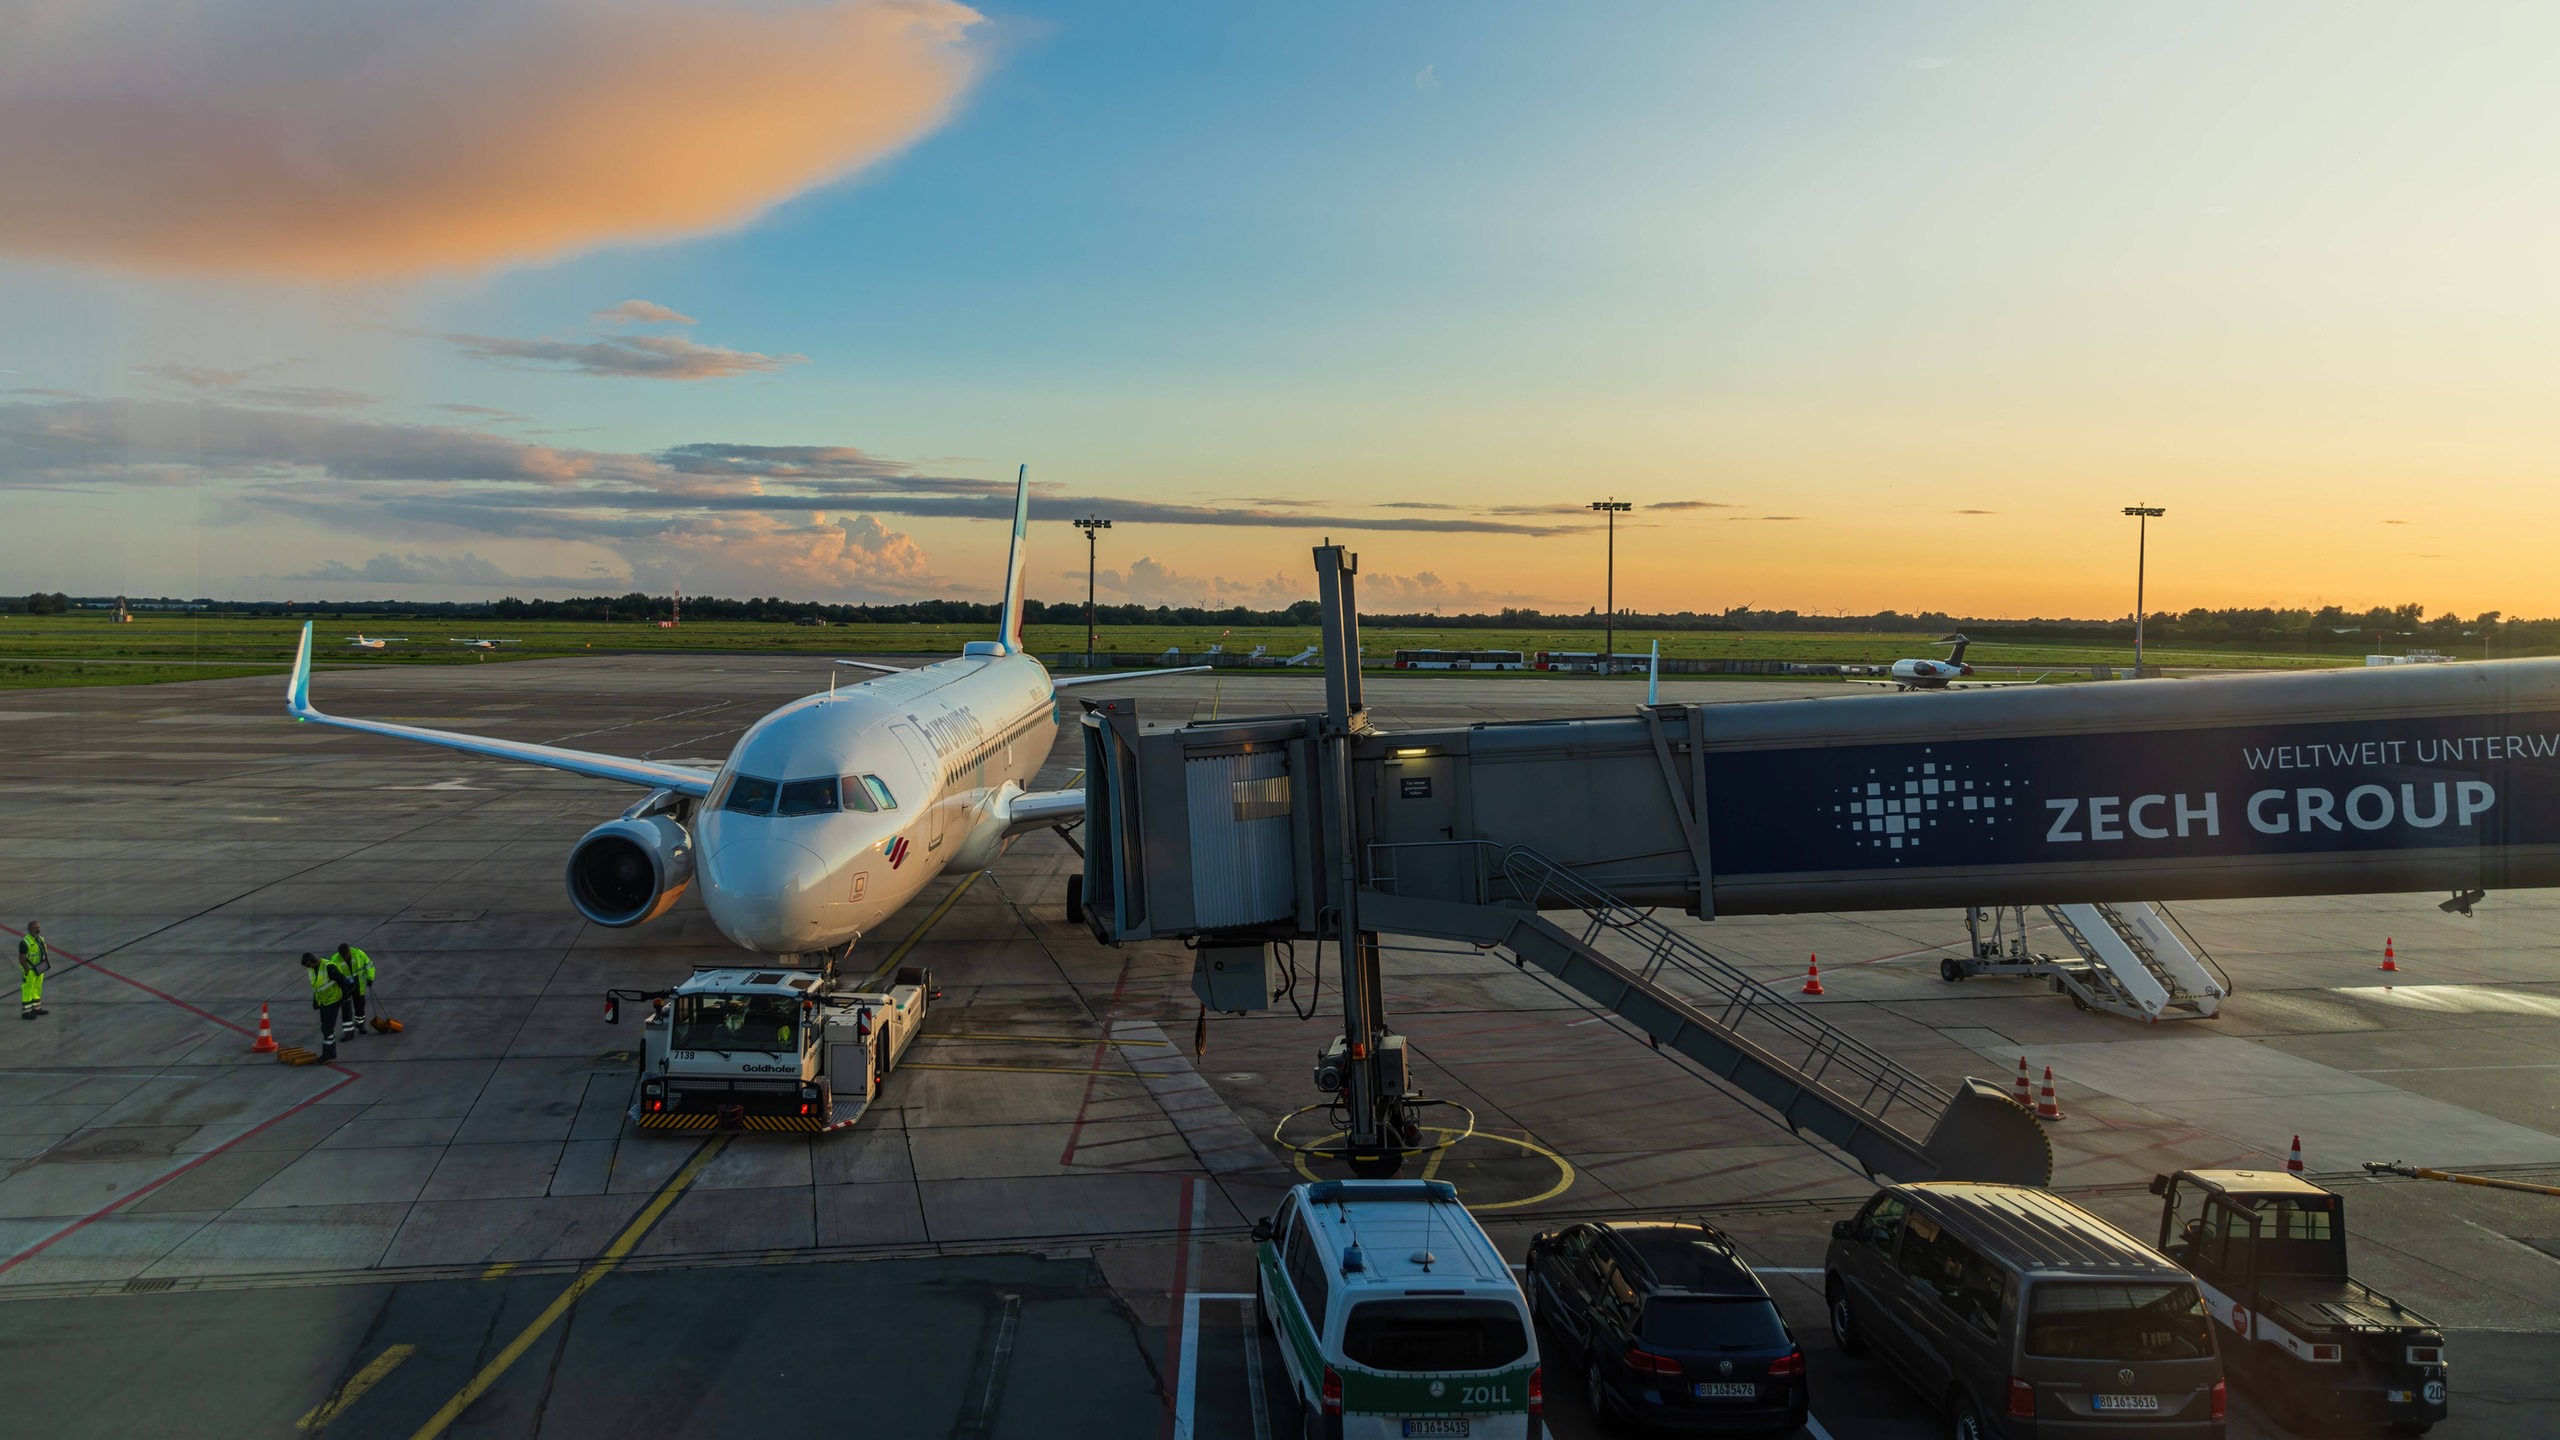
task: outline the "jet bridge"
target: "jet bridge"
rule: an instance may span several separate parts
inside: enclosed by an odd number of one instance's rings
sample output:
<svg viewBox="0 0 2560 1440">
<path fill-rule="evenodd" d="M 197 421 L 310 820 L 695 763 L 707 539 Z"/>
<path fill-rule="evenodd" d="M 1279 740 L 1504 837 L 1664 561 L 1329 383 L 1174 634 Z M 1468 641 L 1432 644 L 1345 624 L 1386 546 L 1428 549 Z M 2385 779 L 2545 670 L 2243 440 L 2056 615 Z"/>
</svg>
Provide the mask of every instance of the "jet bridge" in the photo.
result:
<svg viewBox="0 0 2560 1440">
<path fill-rule="evenodd" d="M 1130 700 L 1090 702 L 1083 718 L 1088 796 L 1083 914 L 1104 942 L 1190 937 L 1231 946 L 1286 939 L 1334 946 L 1344 975 L 1344 1153 L 1358 1171 L 1390 1174 L 1417 1131 L 1400 1077 L 1390 1071 L 1375 936 L 1382 931 L 1499 943 L 1725 1075 L 1788 1118 L 1895 1178 L 2016 1177 L 2036 1164 L 2030 1145 L 1946 1131 L 1972 1106 L 1879 1067 L 1833 1026 L 1668 929 L 1614 919 L 1665 906 L 1696 917 L 1928 907 L 2087 906 L 2142 900 L 2536 886 L 2560 883 L 2560 660 L 1646 708 L 1632 714 L 1386 732 L 1368 719 L 1357 666 L 1356 558 L 1331 545 L 1317 548 L 1328 703 L 1324 712 L 1149 727 Z M 1547 912 L 1599 925 L 1578 939 Z"/>
</svg>

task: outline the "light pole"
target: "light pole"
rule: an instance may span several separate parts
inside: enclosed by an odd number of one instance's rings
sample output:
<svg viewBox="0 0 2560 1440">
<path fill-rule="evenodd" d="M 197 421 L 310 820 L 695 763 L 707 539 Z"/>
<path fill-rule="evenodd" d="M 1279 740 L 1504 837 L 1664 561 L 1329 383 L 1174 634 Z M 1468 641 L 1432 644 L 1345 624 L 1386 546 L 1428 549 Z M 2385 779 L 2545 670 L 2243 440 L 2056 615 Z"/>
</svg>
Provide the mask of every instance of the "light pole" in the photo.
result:
<svg viewBox="0 0 2560 1440">
<path fill-rule="evenodd" d="M 1606 590 L 1606 616 L 1604 622 L 1604 649 L 1600 670 L 1603 675 L 1614 673 L 1614 527 L 1616 514 L 1632 510 L 1631 502 L 1619 502 L 1611 499 L 1589 504 L 1589 509 L 1605 513 L 1608 518 L 1608 550 Z"/>
<path fill-rule="evenodd" d="M 1074 520 L 1073 524 L 1086 533 L 1088 540 L 1088 584 L 1086 668 L 1088 672 L 1093 668 L 1095 641 L 1095 587 L 1094 583 L 1097 549 L 1097 531 L 1112 527 L 1111 520 L 1089 516 Z"/>
<path fill-rule="evenodd" d="M 2147 554 L 2147 519 L 2165 516 L 2165 508 L 2138 504 L 2122 509 L 2124 515 L 2138 519 L 2136 634 L 2134 652 L 2134 679 L 2142 678 L 2142 658 L 2146 609 L 2144 598 L 2144 573 Z"/>
</svg>

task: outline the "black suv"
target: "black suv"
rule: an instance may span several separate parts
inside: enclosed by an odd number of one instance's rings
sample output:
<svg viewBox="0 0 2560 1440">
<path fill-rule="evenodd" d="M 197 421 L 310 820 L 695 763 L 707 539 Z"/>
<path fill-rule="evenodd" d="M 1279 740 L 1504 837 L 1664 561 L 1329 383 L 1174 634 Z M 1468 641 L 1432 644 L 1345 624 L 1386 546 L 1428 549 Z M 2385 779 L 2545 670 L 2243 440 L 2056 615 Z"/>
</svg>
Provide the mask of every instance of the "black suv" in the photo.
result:
<svg viewBox="0 0 2560 1440">
<path fill-rule="evenodd" d="M 1726 1432 L 1787 1432 L 1803 1425 L 1808 1405 L 1805 1357 L 1762 1284 L 1722 1232 L 1703 1223 L 1625 1223 L 1582 1224 L 1534 1237 L 1528 1255 L 1526 1287 L 1533 1314 L 1559 1344 L 1549 1353 L 1551 1370 L 1579 1364 L 1596 1422 L 1630 1420 L 1659 1427 Z"/>
</svg>

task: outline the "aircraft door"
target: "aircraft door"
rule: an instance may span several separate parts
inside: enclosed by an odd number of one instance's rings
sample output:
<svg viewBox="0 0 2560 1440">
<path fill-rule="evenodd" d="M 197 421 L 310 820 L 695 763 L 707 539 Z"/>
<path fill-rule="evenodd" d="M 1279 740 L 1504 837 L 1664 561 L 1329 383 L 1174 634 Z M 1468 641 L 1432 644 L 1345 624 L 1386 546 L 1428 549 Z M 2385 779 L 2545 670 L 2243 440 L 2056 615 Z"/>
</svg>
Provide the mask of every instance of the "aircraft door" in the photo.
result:
<svg viewBox="0 0 2560 1440">
<path fill-rule="evenodd" d="M 889 728 L 899 740 L 916 766 L 927 791 L 908 802 L 922 809 L 923 845 L 929 853 L 939 849 L 944 839 L 945 808 L 942 799 L 938 762 L 931 748 L 917 729 L 905 722 L 893 722 Z"/>
<path fill-rule="evenodd" d="M 1455 760 L 1449 755 L 1398 756 L 1380 768 L 1376 806 L 1376 834 L 1382 843 L 1381 881 L 1391 872 L 1395 894 L 1414 897 L 1474 902 L 1479 861 L 1474 848 L 1459 842 L 1470 833 L 1458 785 Z"/>
</svg>

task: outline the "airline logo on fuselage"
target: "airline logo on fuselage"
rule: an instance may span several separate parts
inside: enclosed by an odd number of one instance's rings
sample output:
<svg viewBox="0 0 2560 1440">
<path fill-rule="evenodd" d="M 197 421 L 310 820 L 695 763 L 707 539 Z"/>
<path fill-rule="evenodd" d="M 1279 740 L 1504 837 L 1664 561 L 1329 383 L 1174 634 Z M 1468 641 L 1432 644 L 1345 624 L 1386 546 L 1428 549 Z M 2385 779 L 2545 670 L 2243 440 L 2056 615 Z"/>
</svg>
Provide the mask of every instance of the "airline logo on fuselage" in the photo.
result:
<svg viewBox="0 0 2560 1440">
<path fill-rule="evenodd" d="M 909 840 L 901 834 L 883 843 L 881 849 L 893 869 L 901 866 L 909 851 Z"/>
</svg>

